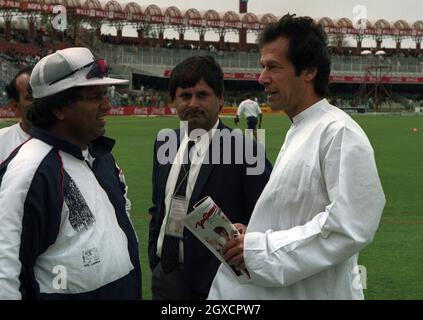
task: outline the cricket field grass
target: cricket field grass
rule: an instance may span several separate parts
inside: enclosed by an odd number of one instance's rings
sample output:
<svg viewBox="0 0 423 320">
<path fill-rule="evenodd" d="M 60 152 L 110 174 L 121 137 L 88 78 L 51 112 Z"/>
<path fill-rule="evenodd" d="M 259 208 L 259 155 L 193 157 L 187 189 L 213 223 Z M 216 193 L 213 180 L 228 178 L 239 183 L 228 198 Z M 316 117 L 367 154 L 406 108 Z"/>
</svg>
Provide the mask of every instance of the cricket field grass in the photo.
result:
<svg viewBox="0 0 423 320">
<path fill-rule="evenodd" d="M 364 282 L 366 299 L 423 299 L 423 285 L 421 268 L 423 264 L 422 244 L 423 238 L 423 116 L 358 115 L 353 118 L 359 123 L 367 134 L 374 149 L 378 168 L 387 201 L 380 226 L 373 242 L 361 252 L 359 261 Z M 143 276 L 143 299 L 151 299 L 150 280 L 151 275 L 148 264 L 147 249 L 149 216 L 147 212 L 151 202 L 151 177 L 153 144 L 155 136 L 162 128 L 179 128 L 179 120 L 175 117 L 108 117 L 106 135 L 117 140 L 113 153 L 119 165 L 124 171 L 129 189 L 129 196 L 132 202 L 132 220 L 140 241 L 139 249 Z M 263 126 L 265 133 L 266 150 L 269 160 L 274 163 L 290 124 L 289 119 L 282 115 L 264 115 Z M 232 118 L 222 118 L 226 124 L 233 127 Z M 13 121 L 0 122 L 0 127 L 11 125 Z M 245 129 L 245 121 L 241 121 L 241 129 Z"/>
</svg>

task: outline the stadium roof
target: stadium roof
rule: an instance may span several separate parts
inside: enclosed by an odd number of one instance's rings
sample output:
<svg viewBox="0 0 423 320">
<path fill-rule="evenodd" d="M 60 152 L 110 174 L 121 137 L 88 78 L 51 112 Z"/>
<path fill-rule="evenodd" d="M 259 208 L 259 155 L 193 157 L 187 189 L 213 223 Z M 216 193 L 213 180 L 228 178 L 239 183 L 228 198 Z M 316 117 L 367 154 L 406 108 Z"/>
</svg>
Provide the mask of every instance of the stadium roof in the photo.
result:
<svg viewBox="0 0 423 320">
<path fill-rule="evenodd" d="M 67 14 L 81 17 L 86 20 L 103 20 L 106 24 L 108 20 L 113 21 L 119 20 L 130 23 L 157 23 L 173 27 L 178 26 L 220 28 L 244 29 L 253 31 L 262 29 L 268 23 L 277 21 L 279 17 L 271 13 L 257 15 L 250 12 L 241 14 L 233 11 L 221 12 L 211 9 L 204 11 L 199 11 L 194 8 L 180 8 L 176 6 L 172 6 L 161 8 L 154 4 L 142 6 L 134 2 L 125 2 L 113 0 L 32 0 L 28 1 L 0 1 L 0 10 L 5 11 L 9 10 L 21 12 L 33 11 L 43 14 L 51 14 L 53 5 L 62 5 L 70 9 Z M 315 20 L 324 26 L 326 32 L 334 34 L 361 34 L 372 36 L 411 37 L 417 39 L 423 38 L 423 21 L 406 21 L 401 19 L 396 21 L 388 21 L 382 18 L 375 21 L 364 20 L 366 28 L 362 29 L 356 28 L 353 22 L 346 17 L 335 18 L 323 17 Z"/>
<path fill-rule="evenodd" d="M 113 0 L 109 1 L 108 1 L 103 5 L 105 6 L 102 6 L 106 11 L 111 12 L 124 12 L 121 6 L 117 1 Z"/>
<path fill-rule="evenodd" d="M 128 13 L 137 14 L 141 14 L 142 12 L 141 7 L 138 3 L 134 2 L 130 2 L 123 8 L 125 8 L 125 12 Z"/>
<path fill-rule="evenodd" d="M 423 31 L 423 21 L 421 20 L 419 20 L 415 22 L 414 23 L 412 26 L 412 28 L 416 31 Z"/>
</svg>

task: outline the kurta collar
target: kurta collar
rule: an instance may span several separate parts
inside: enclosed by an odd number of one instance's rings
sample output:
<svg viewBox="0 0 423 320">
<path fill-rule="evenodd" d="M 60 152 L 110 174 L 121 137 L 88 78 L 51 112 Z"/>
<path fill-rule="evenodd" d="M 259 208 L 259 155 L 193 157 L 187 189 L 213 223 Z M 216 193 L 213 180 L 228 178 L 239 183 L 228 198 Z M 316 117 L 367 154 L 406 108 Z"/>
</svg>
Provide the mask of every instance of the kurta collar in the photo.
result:
<svg viewBox="0 0 423 320">
<path fill-rule="evenodd" d="M 297 125 L 303 120 L 311 117 L 314 113 L 320 109 L 326 104 L 328 103 L 326 99 L 324 98 L 323 98 L 303 111 L 297 115 L 292 119 L 293 125 Z"/>
</svg>

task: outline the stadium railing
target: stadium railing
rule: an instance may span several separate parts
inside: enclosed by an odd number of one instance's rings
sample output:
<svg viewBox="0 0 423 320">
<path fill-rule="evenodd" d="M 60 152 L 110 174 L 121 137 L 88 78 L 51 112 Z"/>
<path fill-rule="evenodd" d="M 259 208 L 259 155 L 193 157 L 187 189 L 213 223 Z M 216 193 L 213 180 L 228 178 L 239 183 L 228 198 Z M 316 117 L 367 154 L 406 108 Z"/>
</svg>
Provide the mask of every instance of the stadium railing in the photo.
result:
<svg viewBox="0 0 423 320">
<path fill-rule="evenodd" d="M 259 61 L 260 57 L 258 52 L 239 52 L 217 51 L 180 49 L 157 48 L 143 48 L 131 46 L 104 44 L 100 44 L 95 50 L 109 61 L 117 64 L 130 65 L 135 67 L 144 66 L 170 68 L 189 56 L 210 54 L 217 60 L 224 70 L 232 71 L 255 72 L 260 72 L 261 68 Z M 376 66 L 381 65 L 389 67 L 389 74 L 400 76 L 419 75 L 423 72 L 423 57 L 411 57 L 391 56 L 387 57 L 375 56 L 346 56 L 332 55 L 332 71 L 343 74 L 362 75 L 366 72 L 369 66 Z"/>
</svg>

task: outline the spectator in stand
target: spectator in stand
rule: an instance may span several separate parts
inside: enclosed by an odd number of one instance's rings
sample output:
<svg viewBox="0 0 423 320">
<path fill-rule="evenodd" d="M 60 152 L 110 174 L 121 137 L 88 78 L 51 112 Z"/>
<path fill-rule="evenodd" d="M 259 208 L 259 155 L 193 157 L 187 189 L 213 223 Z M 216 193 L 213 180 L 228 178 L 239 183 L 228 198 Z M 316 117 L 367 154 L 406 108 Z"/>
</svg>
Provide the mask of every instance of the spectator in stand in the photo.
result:
<svg viewBox="0 0 423 320">
<path fill-rule="evenodd" d="M 151 105 L 154 107 L 158 107 L 157 95 L 155 94 L 153 94 L 151 98 Z"/>
<path fill-rule="evenodd" d="M 127 92 L 124 92 L 121 97 L 121 102 L 122 106 L 128 106 L 129 101 L 129 97 Z"/>
</svg>

